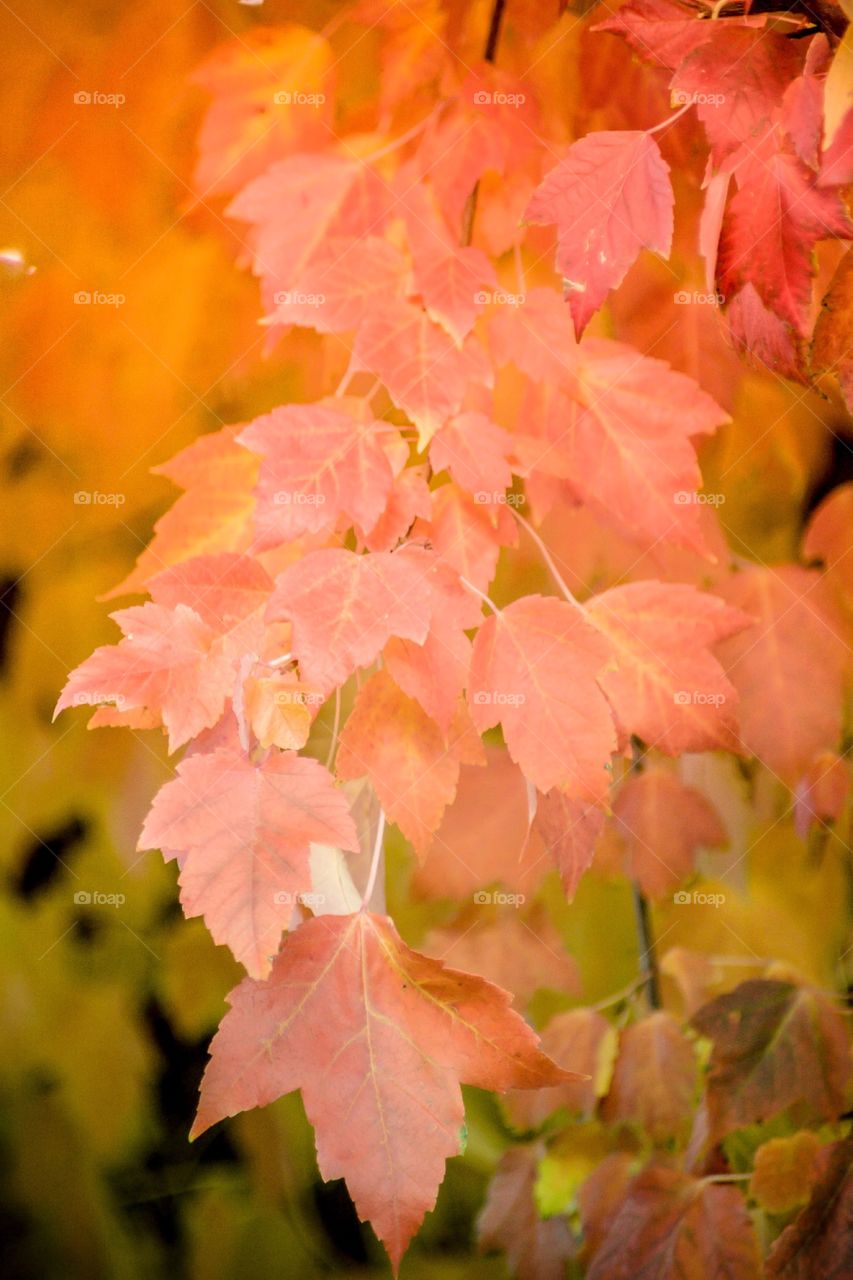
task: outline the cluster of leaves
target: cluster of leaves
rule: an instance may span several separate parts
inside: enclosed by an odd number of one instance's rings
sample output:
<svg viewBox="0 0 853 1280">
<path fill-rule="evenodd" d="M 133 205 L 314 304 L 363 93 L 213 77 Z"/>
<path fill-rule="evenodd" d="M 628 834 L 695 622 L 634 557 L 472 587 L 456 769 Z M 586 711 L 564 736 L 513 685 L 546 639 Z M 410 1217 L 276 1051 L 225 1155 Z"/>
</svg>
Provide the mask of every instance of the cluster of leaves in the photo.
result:
<svg viewBox="0 0 853 1280">
<path fill-rule="evenodd" d="M 467 6 L 383 5 L 363 0 L 319 34 L 299 26 L 257 30 L 220 50 L 199 75 L 215 99 L 202 128 L 198 186 L 226 195 L 260 288 L 271 345 L 301 327 L 317 334 L 303 398 L 198 439 L 160 470 L 184 489 L 118 593 L 146 591 L 151 599 L 113 614 L 124 635 L 72 672 L 58 707 L 96 705 L 90 725 L 162 730 L 183 759 L 155 799 L 139 843 L 177 861 L 182 904 L 247 970 L 212 1045 L 195 1131 L 301 1088 L 324 1178 L 342 1177 L 397 1266 L 463 1139 L 462 1083 L 501 1092 L 517 1141 L 499 1166 L 480 1225 L 483 1244 L 503 1246 L 523 1275 L 560 1275 L 570 1256 L 592 1276 L 760 1275 L 759 1210 L 773 1276 L 832 1275 L 848 1213 L 848 1035 L 833 997 L 789 967 L 768 965 L 731 991 L 688 956 L 676 970 L 685 1018 L 640 1002 L 660 1003 L 653 955 L 625 999 L 556 1012 L 539 1037 L 509 1003 L 547 986 L 578 994 L 578 977 L 534 908 L 521 916 L 505 903 L 535 897 L 553 865 L 571 899 L 591 865 L 632 878 L 641 918 L 693 877 L 698 849 L 736 843 L 724 804 L 689 783 L 685 754 L 725 752 L 795 805 L 800 832 L 824 840 L 847 806 L 844 712 L 853 592 L 848 565 L 851 485 L 833 491 L 805 529 L 797 562 L 769 565 L 732 554 L 716 502 L 700 501 L 699 442 L 727 424 L 728 414 L 691 376 L 588 325 L 643 248 L 672 251 L 674 188 L 657 136 L 678 153 L 690 189 L 708 144 L 705 210 L 694 228 L 735 342 L 774 371 L 806 381 L 831 368 L 849 395 L 848 260 L 843 260 L 812 339 L 813 244 L 853 234 L 843 190 L 850 164 L 849 41 L 840 9 L 815 30 L 807 14 L 705 12 L 662 0 L 634 0 L 605 23 L 657 67 L 648 96 L 681 109 L 646 128 L 598 129 L 566 146 L 586 108 L 560 109 L 553 51 L 579 24 L 496 4 L 488 33 Z M 413 893 L 457 899 L 455 918 L 411 948 L 385 912 L 385 821 L 397 826 L 418 865 Z M 346 48 L 370 35 L 380 92 L 366 101 L 346 72 Z M 559 523 L 565 511 L 601 555 L 577 583 Z M 500 908 L 464 943 L 485 896 Z M 491 813 L 503 829 L 493 845 L 484 836 Z"/>
</svg>

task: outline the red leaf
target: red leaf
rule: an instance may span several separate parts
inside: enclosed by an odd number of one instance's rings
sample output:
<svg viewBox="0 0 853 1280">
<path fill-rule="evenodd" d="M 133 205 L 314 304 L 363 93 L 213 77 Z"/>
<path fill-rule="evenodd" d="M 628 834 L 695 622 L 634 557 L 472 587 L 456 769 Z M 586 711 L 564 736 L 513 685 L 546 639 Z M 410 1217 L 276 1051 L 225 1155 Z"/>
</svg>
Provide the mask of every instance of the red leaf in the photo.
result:
<svg viewBox="0 0 853 1280">
<path fill-rule="evenodd" d="M 396 434 L 393 429 L 368 417 L 352 402 L 343 400 L 278 407 L 258 418 L 241 432 L 240 442 L 262 456 L 255 515 L 256 547 L 263 551 L 301 536 L 333 527 L 342 514 L 362 528 L 372 529 L 386 508 L 394 478 L 382 439 Z"/>
<path fill-rule="evenodd" d="M 337 775 L 346 780 L 368 775 L 390 820 L 397 824 L 419 854 L 425 852 L 446 808 L 455 795 L 461 761 L 477 763 L 482 747 L 465 714 L 446 735 L 417 702 L 405 695 L 387 672 L 382 671 L 371 677 L 360 691 L 342 733 L 336 760 Z"/>
<path fill-rule="evenodd" d="M 358 836 L 343 793 L 335 789 L 331 776 L 316 760 L 275 751 L 256 766 L 242 753 L 224 748 L 210 754 L 192 754 L 178 766 L 177 777 L 160 789 L 144 825 L 139 848 L 161 848 L 167 857 L 179 857 L 181 898 L 187 916 L 203 915 L 215 942 L 226 944 L 254 977 L 266 977 L 300 893 L 310 890 L 309 844 L 313 841 L 358 851 Z"/>
<path fill-rule="evenodd" d="M 633 131 L 598 131 L 575 142 L 562 162 L 546 176 L 524 213 L 528 222 L 558 225 L 557 269 L 562 275 L 578 338 L 611 289 L 618 287 L 643 246 L 668 257 L 672 243 L 674 199 L 667 166 L 654 139 L 646 133 Z"/>
<path fill-rule="evenodd" d="M 494 504 L 512 483 L 512 469 L 508 460 L 513 450 L 512 436 L 482 413 L 468 412 L 459 415 L 446 424 L 433 438 L 430 448 L 430 458 L 435 472 L 446 468 L 459 486 L 480 499 L 486 495 Z"/>
<path fill-rule="evenodd" d="M 620 788 L 614 806 L 617 828 L 626 843 L 633 877 L 645 894 L 651 897 L 662 897 L 685 879 L 693 869 L 696 850 L 702 846 L 718 847 L 726 843 L 727 837 L 717 812 L 702 793 L 686 785 L 674 774 L 663 768 L 651 767 L 627 779 Z"/>
<path fill-rule="evenodd" d="M 182 604 L 189 606 L 213 629 L 222 632 L 235 623 L 246 619 L 266 602 L 273 588 L 273 581 L 259 562 L 250 556 L 230 553 L 192 557 L 159 573 L 148 582 L 153 602 L 173 609 Z"/>
<path fill-rule="evenodd" d="M 483 623 L 475 640 L 468 694 L 473 720 L 481 733 L 501 722 L 508 751 L 532 784 L 544 792 L 556 786 L 581 799 L 600 800 L 606 793 L 609 781 L 607 769 L 616 742 L 610 710 L 595 680 L 610 658 L 610 646 L 585 620 L 580 610 L 554 598 L 531 595 L 517 600 Z"/>
<path fill-rule="evenodd" d="M 602 672 L 600 684 L 611 703 L 624 736 L 632 734 L 672 755 L 718 748 L 737 749 L 735 708 L 736 694 L 710 648 L 748 625 L 749 619 L 716 597 L 684 584 L 647 581 L 612 589 L 592 598 L 584 605 L 589 619 L 607 637 L 615 656 L 615 669 Z"/>
<path fill-rule="evenodd" d="M 682 1144 L 689 1136 L 698 1090 L 698 1062 L 693 1048 L 670 1013 L 658 1010 L 623 1030 L 609 1092 L 603 1103 L 602 1114 L 607 1121 L 629 1121 L 644 1130 L 657 1145 L 673 1139 Z"/>
<path fill-rule="evenodd" d="M 288 937 L 266 983 L 246 979 L 230 996 L 231 1005 L 212 1044 L 193 1136 L 228 1115 L 268 1103 L 300 1087 L 307 1114 L 315 1129 L 319 1167 L 324 1178 L 345 1177 L 360 1217 L 371 1222 L 397 1268 L 410 1239 L 433 1204 L 447 1157 L 458 1153 L 464 1114 L 460 1082 L 497 1090 L 555 1084 L 569 1077 L 539 1052 L 534 1032 L 510 1009 L 507 995 L 476 977 L 451 970 L 405 947 L 389 919 L 363 913 L 350 916 L 324 916 L 309 920 Z"/>
<path fill-rule="evenodd" d="M 603 827 L 605 815 L 601 808 L 570 797 L 556 789 L 538 797 L 533 827 L 541 836 L 546 850 L 554 860 L 559 870 L 567 900 L 573 899 L 583 875 L 592 863 L 596 844 Z"/>
<path fill-rule="evenodd" d="M 213 631 L 194 610 L 180 603 L 172 610 L 158 604 L 148 603 L 112 613 L 126 636 L 115 646 L 102 646 L 71 673 L 56 707 L 55 715 L 69 706 L 115 704 L 121 712 L 143 709 L 161 720 L 167 730 L 171 753 L 220 719 L 235 679 L 232 664 Z"/>
<path fill-rule="evenodd" d="M 356 669 L 373 662 L 392 635 L 423 643 L 428 631 L 431 608 L 429 592 L 424 588 L 433 559 L 424 552 L 404 557 L 398 554 L 378 553 L 360 556 L 348 551 L 330 548 L 311 552 L 278 575 L 267 613 L 268 620 L 290 620 L 293 630 L 293 650 L 305 680 L 327 693 L 344 682 Z"/>
<path fill-rule="evenodd" d="M 712 1135 L 718 1139 L 734 1129 L 766 1120 L 794 1103 L 803 1102 L 816 1118 L 835 1120 L 844 1108 L 846 1083 L 850 1074 L 850 1056 L 846 1026 L 839 1010 L 819 991 L 775 980 L 749 980 L 704 1006 L 690 1020 L 701 1034 L 714 1040 L 706 1091 Z"/>
<path fill-rule="evenodd" d="M 684 1277 L 724 1277 L 728 1280 L 760 1280 L 762 1267 L 758 1241 L 741 1192 L 736 1188 L 697 1179 L 665 1165 L 650 1164 L 634 1178 L 611 1220 L 588 1271 L 588 1280 L 680 1280 Z"/>
<path fill-rule="evenodd" d="M 475 338 L 469 337 L 462 348 L 418 306 L 402 301 L 389 301 L 369 315 L 359 331 L 355 345 L 355 354 L 362 367 L 375 374 L 385 385 L 390 395 L 418 427 L 420 448 L 424 448 L 438 429 L 461 408 L 470 381 L 490 386 L 492 382 L 491 367 Z"/>
<path fill-rule="evenodd" d="M 487 1200 L 477 1223 L 478 1240 L 482 1250 L 503 1249 L 514 1274 L 522 1280 L 564 1280 L 567 1260 L 574 1254 L 573 1240 L 567 1222 L 558 1217 L 543 1220 L 538 1211 L 534 1194 L 539 1159 L 544 1153 L 544 1145 L 513 1147 L 504 1153 L 490 1182 Z"/>
<path fill-rule="evenodd" d="M 563 1108 L 588 1120 L 598 1106 L 599 1097 L 608 1089 L 616 1048 L 616 1030 L 604 1016 L 593 1009 L 577 1008 L 558 1014 L 550 1021 L 542 1034 L 541 1047 L 558 1066 L 570 1061 L 575 1069 L 590 1078 L 534 1091 L 511 1091 L 502 1104 L 515 1128 L 521 1130 L 538 1128 L 557 1110 Z"/>
<path fill-rule="evenodd" d="M 830 1146 L 825 1169 L 814 1190 L 808 1205 L 774 1242 L 767 1258 L 767 1280 L 846 1280 L 853 1270 L 853 1137 L 848 1137 Z"/>
</svg>

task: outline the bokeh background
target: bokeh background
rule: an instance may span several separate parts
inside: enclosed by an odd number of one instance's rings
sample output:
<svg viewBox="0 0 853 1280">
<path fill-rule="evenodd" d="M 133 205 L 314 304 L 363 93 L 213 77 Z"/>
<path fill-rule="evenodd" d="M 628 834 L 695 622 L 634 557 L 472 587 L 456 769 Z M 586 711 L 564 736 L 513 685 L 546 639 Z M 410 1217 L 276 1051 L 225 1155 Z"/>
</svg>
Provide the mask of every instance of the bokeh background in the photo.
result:
<svg viewBox="0 0 853 1280">
<path fill-rule="evenodd" d="M 240 243 L 222 215 L 224 200 L 194 195 L 195 138 L 208 100 L 191 75 L 214 48 L 264 22 L 305 20 L 315 30 L 335 15 L 336 4 L 267 3 L 262 10 L 230 1 L 46 0 L 35 6 L 13 0 L 0 6 L 6 73 L 0 82 L 0 297 L 5 329 L 0 354 L 0 466 L 4 478 L 0 585 L 0 815 L 3 871 L 0 899 L 0 1172 L 5 1275 L 14 1280 L 187 1277 L 191 1280 L 263 1280 L 277 1276 L 389 1275 L 371 1232 L 359 1226 L 343 1184 L 318 1180 L 310 1128 L 295 1097 L 187 1142 L 209 1040 L 240 970 L 197 922 L 180 916 L 173 868 L 134 850 L 145 808 L 170 769 L 158 735 L 86 730 L 83 709 L 52 723 L 53 706 L 69 669 L 117 634 L 101 598 L 126 576 L 176 490 L 152 469 L 204 431 L 250 418 L 293 395 L 300 382 L 300 339 L 265 354 L 255 282 L 239 267 Z M 692 363 L 673 343 L 690 344 L 705 384 L 734 412 L 735 422 L 706 451 L 712 486 L 726 491 L 729 533 L 769 560 L 792 556 L 806 511 L 824 489 L 845 478 L 830 408 L 740 367 L 718 338 L 684 318 L 666 350 L 648 327 L 655 290 L 673 288 L 651 269 L 623 294 L 614 309 L 618 334 L 685 367 Z M 709 922 L 706 948 L 780 957 L 822 984 L 837 982 L 835 946 L 846 890 L 835 869 L 809 867 L 794 833 L 773 823 L 774 834 L 756 842 L 749 869 L 755 910 Z M 502 1275 L 502 1260 L 476 1257 L 472 1224 L 507 1134 L 493 1100 L 468 1091 L 469 1148 L 450 1164 L 440 1199 L 404 1264 L 404 1277 Z M 584 1000 L 601 999 L 635 977 L 636 949 L 627 890 L 592 878 L 570 912 L 552 894 L 551 919 L 578 960 Z M 401 928 L 419 929 L 417 909 L 400 905 Z M 668 943 L 693 942 L 672 923 Z M 599 70 L 602 99 L 617 80 Z"/>
</svg>

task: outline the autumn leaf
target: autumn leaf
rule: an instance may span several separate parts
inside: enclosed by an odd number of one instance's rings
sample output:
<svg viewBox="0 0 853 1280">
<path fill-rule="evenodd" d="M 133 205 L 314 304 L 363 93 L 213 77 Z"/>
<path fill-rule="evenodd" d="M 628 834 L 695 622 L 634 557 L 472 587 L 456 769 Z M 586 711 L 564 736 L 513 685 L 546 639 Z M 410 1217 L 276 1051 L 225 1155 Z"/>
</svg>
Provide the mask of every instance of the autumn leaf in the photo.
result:
<svg viewBox="0 0 853 1280">
<path fill-rule="evenodd" d="M 587 1273 L 590 1280 L 679 1280 L 683 1276 L 725 1276 L 735 1280 L 760 1280 L 761 1264 L 756 1234 L 738 1189 L 696 1178 L 664 1164 L 651 1163 L 634 1178 L 612 1218 Z"/>
<path fill-rule="evenodd" d="M 179 857 L 181 900 L 187 916 L 202 915 L 215 941 L 226 944 L 253 976 L 266 977 L 299 894 L 310 891 L 309 845 L 312 841 L 358 850 L 358 839 L 345 797 L 335 789 L 331 776 L 317 761 L 288 752 L 271 754 L 255 765 L 244 754 L 224 748 L 213 753 L 189 755 L 178 767 L 176 778 L 161 789 L 146 820 L 138 847 L 161 848 L 167 857 Z"/>
<path fill-rule="evenodd" d="M 407 948 L 388 919 L 361 912 L 351 916 L 324 916 L 309 920 L 287 939 L 267 983 L 246 979 L 230 996 L 231 1007 L 213 1041 L 193 1134 L 197 1136 L 218 1120 L 300 1088 L 307 1113 L 315 1128 L 319 1167 L 324 1178 L 345 1177 L 360 1217 L 371 1222 L 388 1251 L 395 1271 L 411 1237 L 435 1199 L 447 1157 L 457 1153 L 464 1116 L 460 1082 L 498 1090 L 556 1084 L 569 1077 L 538 1051 L 534 1034 L 510 1008 L 507 995 L 478 978 L 452 970 Z"/>
<path fill-rule="evenodd" d="M 748 626 L 749 616 L 729 607 L 717 597 L 684 584 L 645 581 L 614 588 L 591 598 L 584 607 L 588 618 L 608 640 L 616 657 L 612 667 L 601 673 L 600 682 L 624 735 L 634 734 L 668 754 L 722 748 L 737 749 L 736 693 L 711 649 L 721 641 Z"/>
<path fill-rule="evenodd" d="M 600 1013 L 590 1008 L 576 1008 L 558 1014 L 550 1020 L 542 1034 L 542 1048 L 559 1066 L 571 1061 L 573 1069 L 583 1073 L 589 1078 L 533 1091 L 510 1091 L 502 1103 L 515 1129 L 521 1130 L 538 1128 L 557 1110 L 563 1108 L 580 1117 L 590 1118 L 610 1085 L 617 1048 L 617 1033 L 615 1027 Z"/>
<path fill-rule="evenodd" d="M 684 784 L 676 775 L 660 767 L 650 767 L 626 779 L 620 788 L 614 803 L 616 828 L 626 848 L 633 877 L 649 897 L 661 897 L 686 878 L 693 869 L 696 851 L 701 847 L 719 847 L 727 842 L 726 832 L 715 809 L 701 792 Z"/>
<path fill-rule="evenodd" d="M 527 222 L 542 224 L 556 223 L 558 231 L 557 269 L 561 274 L 578 338 L 611 289 L 619 286 L 643 246 L 668 258 L 672 241 L 674 199 L 667 166 L 654 139 L 648 133 L 625 131 L 598 131 L 575 142 L 562 162 L 548 174 L 528 205 L 525 215 Z"/>
<path fill-rule="evenodd" d="M 538 1160 L 544 1152 L 543 1144 L 510 1148 L 503 1156 L 490 1182 L 487 1200 L 478 1220 L 477 1231 L 480 1248 L 485 1251 L 503 1249 L 514 1272 L 522 1280 L 563 1280 L 566 1264 L 574 1251 L 572 1238 L 566 1221 L 558 1217 L 543 1219 L 539 1215 L 534 1197 Z"/>
<path fill-rule="evenodd" d="M 587 622 L 579 609 L 557 599 L 531 595 L 516 601 L 484 622 L 475 638 L 468 694 L 472 717 L 480 733 L 501 723 L 509 753 L 530 781 L 543 792 L 556 786 L 581 799 L 600 800 L 606 792 L 608 781 L 607 766 L 616 743 L 610 710 L 595 680 L 612 657 L 608 644 Z"/>
<path fill-rule="evenodd" d="M 803 1130 L 788 1138 L 775 1138 L 761 1145 L 756 1152 L 753 1171 L 749 1186 L 750 1195 L 769 1213 L 785 1214 L 807 1202 L 818 1174 L 821 1144 L 817 1135 L 807 1130 Z"/>
<path fill-rule="evenodd" d="M 540 835 L 547 851 L 558 867 L 566 896 L 569 901 L 573 899 L 583 875 L 592 863 L 597 840 L 604 826 L 605 816 L 603 809 L 555 789 L 538 797 L 533 829 Z"/>
<path fill-rule="evenodd" d="M 830 1147 L 824 1170 L 807 1206 L 774 1242 L 767 1259 L 767 1280 L 844 1280 L 853 1263 L 853 1233 L 850 1228 L 853 1204 L 853 1140 L 849 1136 Z"/>
<path fill-rule="evenodd" d="M 279 574 L 267 612 L 267 620 L 290 620 L 293 630 L 293 651 L 305 680 L 327 693 L 345 681 L 356 669 L 372 662 L 393 635 L 423 644 L 429 628 L 430 600 L 426 583 L 431 564 L 425 552 L 419 559 L 378 553 L 363 557 L 341 549 L 330 548 L 311 552 Z"/>
<path fill-rule="evenodd" d="M 692 1026 L 713 1042 L 707 1086 L 709 1116 L 713 1135 L 720 1137 L 734 1129 L 767 1119 L 795 1103 L 806 1103 L 811 1114 L 824 1119 L 835 1119 L 844 1107 L 845 1085 L 851 1068 L 844 1019 L 828 998 L 815 990 L 776 980 L 749 980 L 704 1006 L 692 1016 Z"/>
<path fill-rule="evenodd" d="M 671 1014 L 658 1010 L 622 1031 L 609 1091 L 603 1103 L 602 1114 L 606 1120 L 633 1122 L 657 1144 L 667 1143 L 671 1138 L 682 1144 L 689 1135 L 698 1085 L 698 1065 L 694 1049 Z"/>
</svg>

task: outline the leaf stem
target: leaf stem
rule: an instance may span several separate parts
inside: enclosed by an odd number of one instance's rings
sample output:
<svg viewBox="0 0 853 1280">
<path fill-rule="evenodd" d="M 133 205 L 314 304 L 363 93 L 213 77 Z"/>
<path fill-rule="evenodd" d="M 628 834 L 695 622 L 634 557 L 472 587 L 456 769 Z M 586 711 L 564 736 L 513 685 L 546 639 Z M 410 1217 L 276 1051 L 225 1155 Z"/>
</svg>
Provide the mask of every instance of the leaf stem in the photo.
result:
<svg viewBox="0 0 853 1280">
<path fill-rule="evenodd" d="M 501 613 L 501 609 L 492 601 L 490 597 L 478 589 L 464 577 L 460 575 L 459 579 L 464 587 L 483 601 L 492 611 L 498 617 Z"/>
<path fill-rule="evenodd" d="M 506 4 L 506 0 L 494 0 L 484 54 L 484 60 L 491 65 L 495 63 L 502 22 Z M 474 185 L 467 199 L 463 215 L 463 223 L 461 235 L 461 243 L 464 248 L 471 244 L 479 189 L 479 180 Z"/>
<path fill-rule="evenodd" d="M 653 1010 L 661 1009 L 662 1005 L 660 986 L 660 974 L 655 945 L 649 902 L 636 881 L 632 879 L 632 892 L 640 953 L 639 959 L 641 967 L 646 973 L 646 992 L 649 1005 Z M 630 773 L 642 773 L 644 748 L 637 738 L 632 738 L 632 756 Z"/>
<path fill-rule="evenodd" d="M 560 573 L 550 552 L 539 534 L 532 525 L 515 507 L 510 507 L 512 513 L 516 519 L 525 529 L 536 545 L 552 576 L 561 593 L 567 601 L 581 612 L 585 613 L 583 607 L 571 592 Z"/>
<path fill-rule="evenodd" d="M 368 880 L 361 903 L 361 910 L 366 910 L 374 890 L 378 873 L 381 857 L 386 821 L 384 810 L 380 806 L 379 818 Z"/>
</svg>

